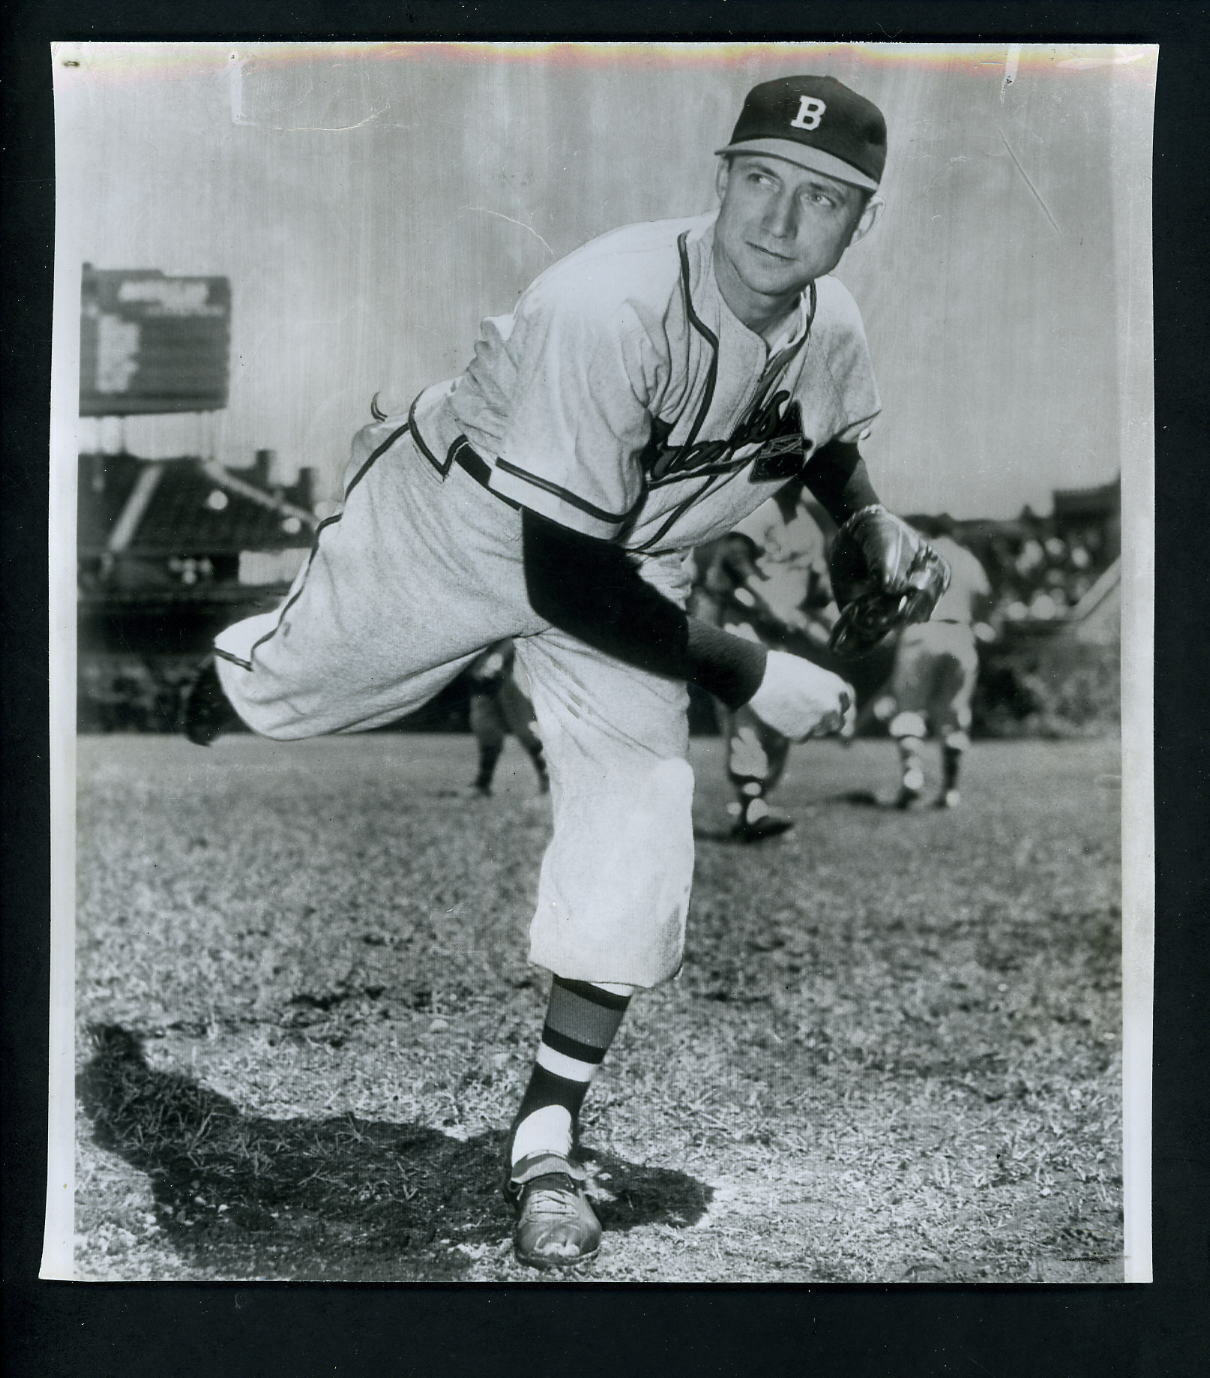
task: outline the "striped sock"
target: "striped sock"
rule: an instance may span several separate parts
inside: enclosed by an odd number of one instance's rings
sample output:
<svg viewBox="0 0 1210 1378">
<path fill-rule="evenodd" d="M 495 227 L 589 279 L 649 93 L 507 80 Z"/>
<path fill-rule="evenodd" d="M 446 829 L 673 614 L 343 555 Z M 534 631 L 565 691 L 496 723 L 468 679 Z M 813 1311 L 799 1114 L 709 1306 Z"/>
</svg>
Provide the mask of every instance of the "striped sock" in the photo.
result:
<svg viewBox="0 0 1210 1378">
<path fill-rule="evenodd" d="M 509 1160 L 514 1169 L 523 1159 L 546 1153 L 569 1157 L 574 1143 L 577 1118 L 589 1086 L 622 1021 L 631 997 L 632 987 L 572 981 L 557 976 L 553 978 L 547 1015 L 533 1071 L 515 1120 Z"/>
</svg>

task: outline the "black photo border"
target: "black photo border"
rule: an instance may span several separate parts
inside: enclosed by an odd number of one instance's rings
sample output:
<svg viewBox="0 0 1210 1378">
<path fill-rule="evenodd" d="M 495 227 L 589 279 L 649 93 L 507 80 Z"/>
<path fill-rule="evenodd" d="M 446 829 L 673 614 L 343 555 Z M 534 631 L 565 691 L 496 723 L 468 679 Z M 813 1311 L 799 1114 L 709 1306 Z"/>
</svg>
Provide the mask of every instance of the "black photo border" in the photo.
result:
<svg viewBox="0 0 1210 1378">
<path fill-rule="evenodd" d="M 545 1 L 470 3 L 240 5 L 212 0 L 203 29 L 191 8 L 117 0 L 104 7 L 54 0 L 10 5 L 1 21 L 3 119 L 3 457 L 0 508 L 0 730 L 3 821 L 3 1158 L 5 1371 L 26 1378 L 353 1373 L 420 1374 L 575 1373 L 991 1375 L 1185 1375 L 1206 1369 L 1210 1259 L 1210 1025 L 1206 981 L 1210 754 L 1204 707 L 1207 682 L 1207 421 L 1206 237 L 1210 8 L 1203 4 L 863 2 L 817 7 L 781 3 L 603 3 L 581 9 Z M 1153 1283 L 1115 1286 L 962 1287 L 398 1286 L 79 1284 L 39 1281 L 46 1147 L 49 830 L 46 541 L 54 164 L 49 45 L 53 40 L 360 39 L 1063 41 L 1158 43 L 1154 231 L 1156 358 L 1156 874 Z"/>
</svg>

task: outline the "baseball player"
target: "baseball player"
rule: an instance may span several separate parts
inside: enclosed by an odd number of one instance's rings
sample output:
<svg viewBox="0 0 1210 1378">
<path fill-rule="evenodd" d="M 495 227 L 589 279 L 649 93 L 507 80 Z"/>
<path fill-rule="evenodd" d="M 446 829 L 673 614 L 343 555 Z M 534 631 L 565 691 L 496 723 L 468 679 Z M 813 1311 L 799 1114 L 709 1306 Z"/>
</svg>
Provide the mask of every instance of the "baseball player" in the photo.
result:
<svg viewBox="0 0 1210 1378">
<path fill-rule="evenodd" d="M 719 625 L 735 635 L 814 658 L 826 651 L 832 624 L 823 532 L 812 514 L 803 480 L 795 479 L 740 523 L 716 546 L 703 579 L 717 609 Z M 720 725 L 727 744 L 727 773 L 737 796 L 737 816 L 730 835 L 743 844 L 760 842 L 790 830 L 794 820 L 769 808 L 768 797 L 784 774 L 791 742 L 759 719 L 746 704 L 734 710 L 720 704 Z"/>
<path fill-rule="evenodd" d="M 920 800 L 926 786 L 922 758 L 924 739 L 932 734 L 940 744 L 942 781 L 935 803 L 940 808 L 954 808 L 960 803 L 959 776 L 964 752 L 969 745 L 972 698 L 978 675 L 977 627 L 989 608 L 992 591 L 987 574 L 975 555 L 952 538 L 952 525 L 943 518 L 931 523 L 933 548 L 946 560 L 953 577 L 928 623 L 906 627 L 899 636 L 887 696 L 895 703 L 888 729 L 897 746 L 900 766 L 900 784 L 895 806 L 908 810 Z"/>
<path fill-rule="evenodd" d="M 539 792 L 545 794 L 549 789 L 549 779 L 545 763 L 542 744 L 533 727 L 533 707 L 514 674 L 515 649 L 510 639 L 503 639 L 484 650 L 472 663 L 467 672 L 469 687 L 469 722 L 477 743 L 478 771 L 472 788 L 477 795 L 489 797 L 506 735 L 511 732 L 528 755 L 537 775 Z"/>
<path fill-rule="evenodd" d="M 629 226 L 598 238 L 551 266 L 526 289 L 509 313 L 484 320 L 467 371 L 423 390 L 403 414 L 379 417 L 355 435 L 342 510 L 320 525 L 311 557 L 279 610 L 240 621 L 215 639 L 215 660 L 199 682 L 187 731 L 200 742 L 220 729 L 224 694 L 249 728 L 279 741 L 374 728 L 422 705 L 499 638 L 512 637 L 529 683 L 550 774 L 553 832 L 541 868 L 528 957 L 552 974 L 550 1002 L 533 1069 L 507 1140 L 506 1192 L 516 1209 L 516 1257 L 538 1267 L 572 1267 L 596 1255 L 602 1234 L 574 1154 L 579 1107 L 636 990 L 667 982 L 680 968 L 693 864 L 687 685 L 691 682 L 796 741 L 839 724 L 849 704 L 844 680 L 800 658 L 736 636 L 687 615 L 688 551 L 719 536 L 797 476 L 868 556 L 870 581 L 914 616 L 927 616 L 946 576 L 922 538 L 880 506 L 858 446 L 880 408 L 859 312 L 830 271 L 877 220 L 887 132 L 879 109 L 831 77 L 793 76 L 753 88 L 717 164 L 717 213 Z"/>
</svg>

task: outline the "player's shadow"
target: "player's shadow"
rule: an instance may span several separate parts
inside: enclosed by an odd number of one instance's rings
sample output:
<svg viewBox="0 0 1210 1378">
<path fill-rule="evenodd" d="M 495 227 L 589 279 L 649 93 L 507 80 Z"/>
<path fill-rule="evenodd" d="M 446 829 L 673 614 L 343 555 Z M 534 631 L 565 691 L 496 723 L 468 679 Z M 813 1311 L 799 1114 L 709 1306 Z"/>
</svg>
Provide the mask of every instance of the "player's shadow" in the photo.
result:
<svg viewBox="0 0 1210 1378">
<path fill-rule="evenodd" d="M 812 811 L 836 804 L 845 804 L 858 807 L 886 807 L 887 803 L 871 790 L 855 789 L 840 792 L 819 798 L 800 812 L 800 819 L 808 818 Z M 699 841 L 753 849 L 753 843 L 735 835 L 732 822 L 722 826 L 710 826 L 695 822 L 693 829 L 694 838 Z M 792 842 L 793 833 L 787 833 L 759 842 L 757 847 L 762 849 L 783 840 L 787 845 Z"/>
<path fill-rule="evenodd" d="M 889 803 L 872 790 L 864 789 L 854 789 L 833 794 L 820 802 L 825 803 L 845 803 L 860 807 L 886 807 Z"/>
<path fill-rule="evenodd" d="M 730 824 L 721 827 L 701 825 L 695 823 L 693 827 L 693 836 L 696 841 L 718 843 L 724 845 L 741 845 L 739 840 L 733 833 Z"/>
<path fill-rule="evenodd" d="M 119 1026 L 93 1026 L 94 1054 L 78 1078 L 78 1092 L 98 1144 L 147 1174 L 153 1191 L 155 1223 L 183 1262 L 182 1274 L 208 1278 L 371 1281 L 458 1281 L 474 1263 L 494 1265 L 511 1277 L 538 1277 L 514 1264 L 508 1247 L 512 1218 L 500 1191 L 503 1133 L 493 1132 L 462 1141 L 425 1126 L 343 1116 L 278 1120 L 245 1114 L 233 1102 L 182 1074 L 150 1068 L 138 1037 Z M 685 1228 L 700 1219 L 711 1200 L 711 1189 L 683 1172 L 630 1164 L 606 1154 L 593 1154 L 603 1191 L 597 1209 L 607 1230 L 617 1232 L 654 1222 Z"/>
</svg>

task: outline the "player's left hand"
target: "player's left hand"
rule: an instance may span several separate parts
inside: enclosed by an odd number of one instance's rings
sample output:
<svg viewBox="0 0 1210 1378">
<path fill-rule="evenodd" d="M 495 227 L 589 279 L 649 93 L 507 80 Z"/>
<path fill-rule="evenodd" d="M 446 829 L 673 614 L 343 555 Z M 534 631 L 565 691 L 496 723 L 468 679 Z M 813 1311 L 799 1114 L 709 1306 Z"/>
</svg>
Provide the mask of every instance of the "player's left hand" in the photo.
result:
<svg viewBox="0 0 1210 1378">
<path fill-rule="evenodd" d="M 860 510 L 839 531 L 829 561 L 834 596 L 842 611 L 830 638 L 830 649 L 839 656 L 861 655 L 872 649 L 891 632 L 910 623 L 927 621 L 949 584 L 951 573 L 948 563 L 910 526 L 878 504 Z"/>
</svg>

